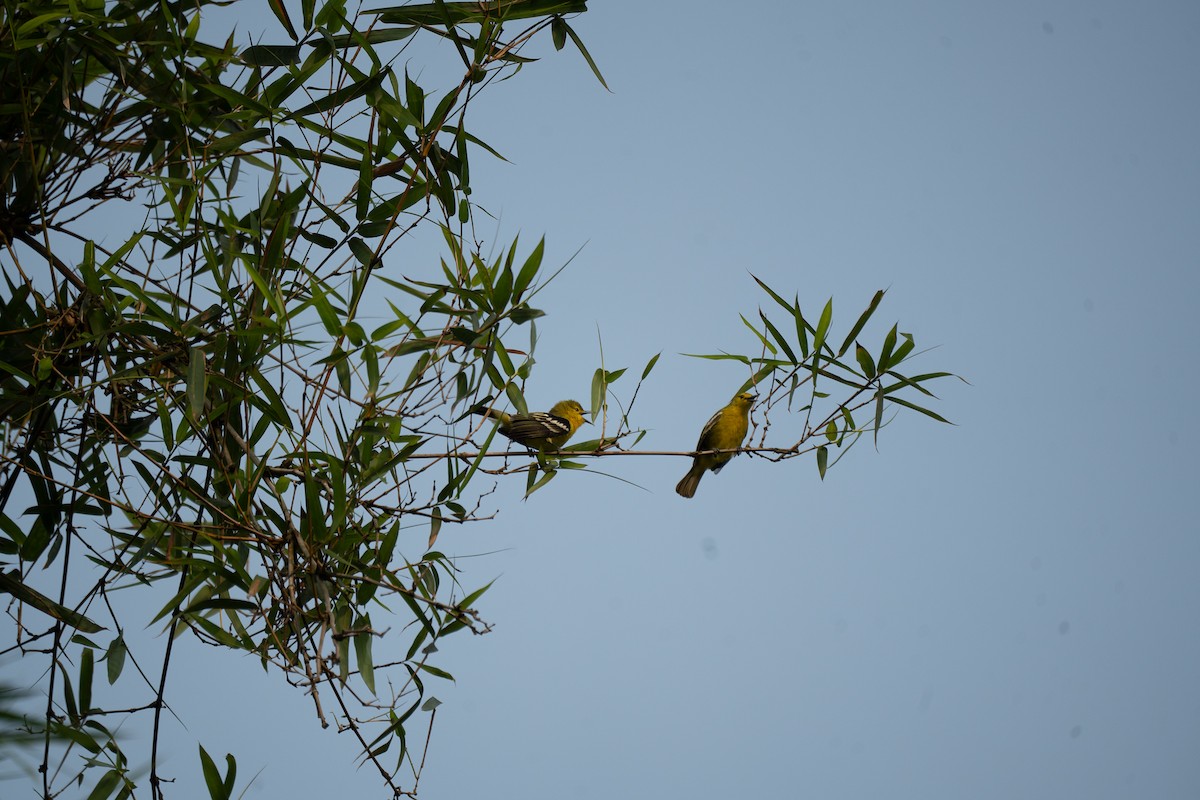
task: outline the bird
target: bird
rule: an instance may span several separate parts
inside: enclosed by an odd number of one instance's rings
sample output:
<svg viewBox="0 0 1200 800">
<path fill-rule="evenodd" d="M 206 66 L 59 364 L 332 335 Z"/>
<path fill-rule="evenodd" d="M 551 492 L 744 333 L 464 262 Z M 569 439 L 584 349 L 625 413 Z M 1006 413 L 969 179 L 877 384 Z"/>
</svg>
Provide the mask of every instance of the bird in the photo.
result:
<svg viewBox="0 0 1200 800">
<path fill-rule="evenodd" d="M 744 391 L 733 397 L 730 403 L 715 413 L 704 426 L 695 449 L 699 454 L 693 457 L 693 462 L 689 472 L 677 483 L 676 492 L 684 498 L 692 498 L 706 470 L 711 470 L 715 473 L 720 471 L 736 453 L 703 453 L 712 450 L 735 450 L 740 447 L 747 434 L 749 426 L 749 412 L 757 395 Z"/>
<path fill-rule="evenodd" d="M 583 406 L 576 400 L 563 400 L 553 405 L 548 412 L 533 412 L 525 414 L 513 414 L 488 408 L 477 409 L 476 413 L 499 420 L 499 432 L 511 440 L 543 453 L 556 451 L 562 448 L 580 426 L 586 423 Z"/>
</svg>

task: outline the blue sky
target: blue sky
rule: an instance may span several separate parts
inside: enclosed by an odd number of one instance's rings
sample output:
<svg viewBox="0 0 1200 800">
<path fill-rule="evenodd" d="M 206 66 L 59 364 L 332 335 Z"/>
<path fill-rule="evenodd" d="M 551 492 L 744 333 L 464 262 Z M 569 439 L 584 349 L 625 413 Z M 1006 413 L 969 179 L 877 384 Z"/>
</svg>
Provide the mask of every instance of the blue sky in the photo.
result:
<svg viewBox="0 0 1200 800">
<path fill-rule="evenodd" d="M 549 264 L 580 254 L 543 294 L 537 369 L 525 393 L 533 407 L 588 393 L 602 335 L 607 366 L 638 371 L 655 352 L 664 354 L 639 398 L 634 422 L 650 430 L 642 448 L 681 451 L 747 376 L 738 366 L 679 354 L 756 349 L 739 318 L 771 305 L 749 276 L 753 273 L 815 315 L 830 296 L 843 333 L 879 288 L 890 292 L 862 340 L 876 344 L 894 321 L 930 350 L 916 365 L 959 373 L 971 383 L 944 382 L 937 407 L 956 427 L 904 413 L 881 436 L 877 451 L 864 441 L 821 481 L 813 461 L 738 458 L 687 502 L 672 492 L 687 463 L 678 457 L 607 459 L 599 466 L 649 491 L 593 473 L 568 473 L 523 503 L 520 477 L 500 486 L 496 521 L 442 532 L 441 548 L 464 557 L 467 584 L 497 581 L 481 605 L 495 632 L 446 640 L 440 664 L 458 679 L 443 686 L 420 796 L 455 797 L 1183 798 L 1200 794 L 1199 530 L 1195 521 L 1194 306 L 1200 295 L 1200 7 L 1188 2 L 906 3 L 645 3 L 596 1 L 574 22 L 613 90 L 600 88 L 577 53 L 553 51 L 480 99 L 474 130 L 512 162 L 473 162 L 474 198 L 501 218 L 483 238 L 547 237 Z M 264 675 L 253 659 L 224 660 L 182 641 L 196 668 L 173 705 L 186 727 L 170 760 L 183 784 L 198 775 L 191 736 L 217 755 L 235 751 L 247 797 L 380 796 L 370 768 L 354 770 L 355 742 L 317 728 L 308 699 Z"/>
</svg>

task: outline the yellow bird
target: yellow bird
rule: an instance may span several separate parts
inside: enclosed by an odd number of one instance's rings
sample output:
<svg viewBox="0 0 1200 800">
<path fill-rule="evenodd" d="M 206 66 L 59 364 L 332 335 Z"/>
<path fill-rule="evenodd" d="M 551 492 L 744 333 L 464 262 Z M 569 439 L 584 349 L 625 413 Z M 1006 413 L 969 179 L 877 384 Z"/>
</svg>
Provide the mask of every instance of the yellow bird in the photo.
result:
<svg viewBox="0 0 1200 800">
<path fill-rule="evenodd" d="M 480 409 L 475 412 L 499 421 L 499 432 L 511 440 L 542 452 L 552 452 L 561 449 L 581 425 L 587 422 L 582 405 L 576 400 L 565 400 L 557 403 L 547 412 L 533 412 L 526 414 L 510 414 L 492 409 Z"/>
<path fill-rule="evenodd" d="M 686 498 L 692 498 L 705 471 L 719 472 L 736 453 L 705 453 L 699 451 L 722 450 L 735 450 L 741 447 L 749 429 L 749 412 L 757 395 L 745 392 L 735 396 L 730 403 L 713 415 L 703 428 L 695 450 L 701 453 L 693 457 L 693 463 L 687 474 L 681 479 L 676 488 L 677 493 Z"/>
</svg>

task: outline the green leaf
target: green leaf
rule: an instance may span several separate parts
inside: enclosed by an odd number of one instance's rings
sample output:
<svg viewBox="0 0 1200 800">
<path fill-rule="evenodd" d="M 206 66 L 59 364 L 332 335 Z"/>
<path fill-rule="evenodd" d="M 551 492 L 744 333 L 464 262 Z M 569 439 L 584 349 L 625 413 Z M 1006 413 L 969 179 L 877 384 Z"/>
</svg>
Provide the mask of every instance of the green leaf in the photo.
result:
<svg viewBox="0 0 1200 800">
<path fill-rule="evenodd" d="M 372 249 L 359 237 L 352 237 L 348 242 L 349 247 L 356 258 L 364 267 L 371 267 L 376 264 L 377 259 Z"/>
<path fill-rule="evenodd" d="M 104 800 L 112 795 L 113 792 L 121 782 L 123 778 L 122 773 L 116 769 L 110 769 L 105 772 L 97 782 L 95 786 L 88 796 L 88 800 Z"/>
<path fill-rule="evenodd" d="M 392 6 L 367 10 L 362 13 L 380 15 L 382 21 L 389 24 L 432 26 L 459 25 L 466 23 L 481 23 L 491 19 L 500 19 L 510 21 L 555 15 L 580 13 L 586 11 L 586 0 L 465 0 L 458 2 L 438 2 Z"/>
<path fill-rule="evenodd" d="M 263 67 L 267 68 L 289 66 L 299 62 L 301 48 L 297 45 L 254 45 L 241 50 L 238 56 L 242 63 L 254 67 Z"/>
<path fill-rule="evenodd" d="M 237 771 L 237 766 L 235 757 L 231 754 L 226 754 L 227 772 L 224 781 L 225 796 L 229 798 L 233 798 L 233 790 L 235 783 Z"/>
<path fill-rule="evenodd" d="M 271 307 L 276 317 L 281 320 L 289 318 L 277 293 L 248 259 L 241 262 L 251 280 L 267 302 Z M 278 242 L 277 248 L 283 248 L 282 236 L 273 235 L 268 242 L 268 249 L 264 254 L 264 263 L 270 263 L 266 260 L 272 255 L 274 243 Z"/>
<path fill-rule="evenodd" d="M 507 397 L 519 414 L 529 414 L 529 409 L 525 397 L 516 384 L 510 383 L 505 387 Z"/>
<path fill-rule="evenodd" d="M 882 419 L 884 407 L 885 394 L 881 386 L 876 393 L 874 421 L 874 438 L 876 446 L 878 446 L 878 435 L 881 428 Z"/>
<path fill-rule="evenodd" d="M 758 285 L 771 296 L 774 301 L 790 314 L 795 314 L 795 308 L 774 291 L 764 282 L 756 276 L 751 273 L 751 277 L 755 280 Z"/>
<path fill-rule="evenodd" d="M 822 445 L 816 451 L 817 464 L 820 477 L 823 481 L 826 472 L 828 461 L 828 451 L 826 446 Z"/>
<path fill-rule="evenodd" d="M 317 99 L 305 106 L 290 113 L 288 117 L 293 120 L 305 117 L 319 115 L 325 112 L 339 110 L 356 100 L 377 89 L 388 75 L 388 70 L 382 70 L 376 74 L 334 91 L 327 94 L 318 94 Z"/>
<path fill-rule="evenodd" d="M 257 610 L 257 605 L 250 601 L 236 598 L 220 597 L 201 597 L 186 607 L 183 613 L 192 614 L 198 614 L 203 611 L 214 610 L 224 610 L 253 612 Z"/>
<path fill-rule="evenodd" d="M 522 304 L 511 311 L 508 316 L 514 323 L 519 325 L 539 317 L 545 316 L 545 312 L 539 309 L 532 308 L 524 304 Z"/>
<path fill-rule="evenodd" d="M 455 680 L 451 674 L 438 668 L 423 663 L 419 664 L 419 668 L 423 671 L 440 678 L 452 681 L 453 683 Z"/>
<path fill-rule="evenodd" d="M 836 441 L 838 437 L 838 427 L 834 421 L 830 421 L 826 427 L 825 434 L 826 438 L 831 442 Z"/>
<path fill-rule="evenodd" d="M 19 601 L 25 603 L 62 622 L 84 633 L 97 633 L 106 629 L 85 616 L 54 601 L 22 582 L 19 571 L 14 569 L 7 573 L 0 572 L 0 591 L 11 595 Z"/>
<path fill-rule="evenodd" d="M 268 0 L 268 4 L 272 11 L 283 26 L 292 39 L 296 40 L 300 38 L 297 34 L 289 15 L 284 0 Z"/>
<path fill-rule="evenodd" d="M 329 42 L 336 48 L 343 49 L 351 47 L 360 47 L 368 44 L 372 45 L 404 40 L 410 37 L 418 31 L 418 27 L 398 27 L 396 28 L 385 28 L 362 32 L 357 31 L 353 37 L 347 34 L 342 34 L 330 37 Z"/>
<path fill-rule="evenodd" d="M 696 354 L 684 353 L 684 356 L 709 360 L 732 360 L 737 361 L 747 366 L 751 366 L 751 360 L 746 356 L 734 354 Z"/>
<path fill-rule="evenodd" d="M 494 585 L 494 580 L 489 582 L 479 589 L 469 594 L 461 601 L 457 605 L 459 608 L 466 609 L 472 608 L 475 602 L 487 591 Z"/>
<path fill-rule="evenodd" d="M 583 43 L 574 31 L 564 20 L 562 23 L 562 27 L 566 34 L 569 36 L 585 59 L 588 65 L 597 79 L 604 88 L 611 91 L 594 61 Z"/>
<path fill-rule="evenodd" d="M 935 412 L 898 397 L 890 396 L 889 400 L 894 403 L 904 406 L 919 412 L 936 420 L 948 424 L 953 424 Z"/>
<path fill-rule="evenodd" d="M 85 716 L 91 711 L 92 690 L 94 671 L 94 652 L 92 648 L 86 647 L 82 649 L 78 687 L 79 687 L 79 712 Z"/>
<path fill-rule="evenodd" d="M 654 355 L 647 363 L 641 375 L 640 380 L 645 380 L 656 364 L 661 354 L 661 352 Z"/>
<path fill-rule="evenodd" d="M 844 430 L 847 433 L 851 433 L 857 431 L 857 426 L 850 410 L 844 406 L 839 409 L 845 423 Z"/>
<path fill-rule="evenodd" d="M 892 361 L 892 357 L 897 338 L 897 325 L 893 325 L 885 338 L 877 363 L 879 372 L 885 372 L 893 366 Z"/>
<path fill-rule="evenodd" d="M 415 82 L 411 78 L 406 71 L 405 78 L 405 94 L 408 111 L 416 121 L 416 126 L 419 130 L 423 127 L 424 115 L 424 104 L 425 94 L 421 87 Z"/>
<path fill-rule="evenodd" d="M 856 344 L 856 349 L 855 356 L 865 376 L 868 380 L 874 378 L 876 373 L 876 367 L 870 353 L 860 344 Z"/>
<path fill-rule="evenodd" d="M 430 532 L 427 544 L 427 549 L 431 549 L 435 544 L 443 524 L 443 518 L 439 510 L 435 508 L 431 513 L 430 522 Z"/>
<path fill-rule="evenodd" d="M 119 634 L 110 644 L 105 656 L 107 667 L 107 678 L 110 685 L 115 684 L 122 671 L 126 656 L 128 651 L 125 643 L 123 639 L 123 635 Z"/>
<path fill-rule="evenodd" d="M 373 633 L 367 632 L 359 633 L 354 636 L 354 643 L 357 667 L 364 684 L 370 693 L 375 694 L 375 678 L 373 669 L 372 648 Z M 364 616 L 359 620 L 358 627 L 370 628 L 370 621 L 368 616 Z"/>
<path fill-rule="evenodd" d="M 594 373 L 591 388 L 591 394 L 590 411 L 593 416 L 597 415 L 602 408 L 607 391 L 607 387 L 605 381 L 605 371 L 601 368 L 597 368 Z"/>
<path fill-rule="evenodd" d="M 553 479 L 559 472 L 555 469 L 546 469 L 544 473 L 540 479 L 537 478 L 538 470 L 536 466 L 531 464 L 527 481 L 527 488 L 524 496 L 526 499 Z"/>
<path fill-rule="evenodd" d="M 874 312 L 883 298 L 886 290 L 878 290 L 873 297 L 868 307 L 859 318 L 847 336 L 837 353 L 838 357 L 842 356 L 848 349 L 850 345 L 854 341 Z"/>
<path fill-rule="evenodd" d="M 807 359 L 809 354 L 808 343 L 808 333 L 811 329 L 811 327 L 804 318 L 799 306 L 798 294 L 797 293 L 794 307 L 792 313 L 793 313 L 798 340 L 803 358 Z"/>
<path fill-rule="evenodd" d="M 827 302 L 823 310 L 815 332 L 813 348 L 814 353 L 819 353 L 825 344 L 826 337 L 831 324 L 833 308 L 832 307 L 832 297 Z"/>
<path fill-rule="evenodd" d="M 951 373 L 943 372 L 931 373 L 908 377 L 902 375 L 894 371 L 889 370 L 888 374 L 896 378 L 898 382 L 883 388 L 887 395 L 906 387 L 910 387 L 927 396 L 934 397 L 934 393 L 920 385 L 924 381 L 947 377 L 957 377 Z"/>
<path fill-rule="evenodd" d="M 891 361 L 891 366 L 895 366 L 901 363 L 915 347 L 915 343 L 912 335 L 908 333 L 902 333 L 900 334 L 904 341 L 896 350 Z"/>
<path fill-rule="evenodd" d="M 255 405 L 266 413 L 272 423 L 286 430 L 292 430 L 292 422 L 291 417 L 280 395 L 258 368 L 248 369 L 248 375 L 258 388 L 258 396 L 265 402 Z"/>
<path fill-rule="evenodd" d="M 781 333 L 760 309 L 759 313 L 760 317 L 775 340 L 794 366 L 799 363 L 793 351 L 788 343 Z"/>
<path fill-rule="evenodd" d="M 777 348 L 768 341 L 764 335 L 760 332 L 748 321 L 744 315 L 739 315 L 745 326 L 755 334 L 755 335 L 760 341 L 765 349 L 773 355 L 777 354 Z"/>
<path fill-rule="evenodd" d="M 270 129 L 263 127 L 259 127 L 236 132 L 215 140 L 209 147 L 209 152 L 215 154 L 223 154 L 239 148 L 248 142 L 264 139 L 270 134 Z"/>
<path fill-rule="evenodd" d="M 205 401 L 207 394 L 207 378 L 205 353 L 202 347 L 190 347 L 189 352 L 189 365 L 186 382 L 187 388 L 188 411 L 193 421 L 198 422 L 203 418 Z"/>
<path fill-rule="evenodd" d="M 203 774 L 210 797 L 214 800 L 228 800 L 229 796 L 226 792 L 224 782 L 215 763 L 211 758 L 202 745 L 199 745 L 199 752 Z"/>
<path fill-rule="evenodd" d="M 512 296 L 514 302 L 520 301 L 523 294 L 530 285 L 540 269 L 544 253 L 545 240 L 543 236 L 525 261 L 520 270 L 513 286 Z"/>
</svg>

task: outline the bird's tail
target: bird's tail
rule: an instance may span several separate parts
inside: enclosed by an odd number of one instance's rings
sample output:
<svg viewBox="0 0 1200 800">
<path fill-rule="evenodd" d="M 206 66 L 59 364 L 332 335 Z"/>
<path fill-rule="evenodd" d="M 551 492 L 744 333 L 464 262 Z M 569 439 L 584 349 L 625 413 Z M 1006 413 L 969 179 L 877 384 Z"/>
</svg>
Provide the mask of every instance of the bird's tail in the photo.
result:
<svg viewBox="0 0 1200 800">
<path fill-rule="evenodd" d="M 511 422 L 511 415 L 506 412 L 488 407 L 483 405 L 477 405 L 470 410 L 470 413 L 476 414 L 488 418 L 495 419 L 503 424 L 507 424 Z"/>
<path fill-rule="evenodd" d="M 689 471 L 679 482 L 676 488 L 676 492 L 683 497 L 688 498 L 692 498 L 696 491 L 705 471 L 705 467 L 696 461 Z"/>
</svg>

